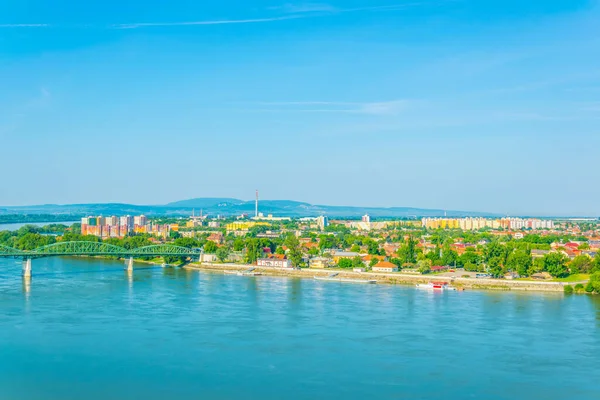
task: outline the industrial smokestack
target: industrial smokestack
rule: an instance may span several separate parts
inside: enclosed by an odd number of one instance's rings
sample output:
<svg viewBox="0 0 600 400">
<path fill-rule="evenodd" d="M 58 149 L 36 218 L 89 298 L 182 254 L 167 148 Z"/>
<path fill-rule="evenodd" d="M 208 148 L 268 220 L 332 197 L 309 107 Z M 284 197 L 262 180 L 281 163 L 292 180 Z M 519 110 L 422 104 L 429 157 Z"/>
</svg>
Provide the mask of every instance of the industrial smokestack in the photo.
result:
<svg viewBox="0 0 600 400">
<path fill-rule="evenodd" d="M 258 204 L 259 194 L 258 190 L 256 190 L 256 194 L 255 209 L 255 218 L 258 218 Z"/>
</svg>

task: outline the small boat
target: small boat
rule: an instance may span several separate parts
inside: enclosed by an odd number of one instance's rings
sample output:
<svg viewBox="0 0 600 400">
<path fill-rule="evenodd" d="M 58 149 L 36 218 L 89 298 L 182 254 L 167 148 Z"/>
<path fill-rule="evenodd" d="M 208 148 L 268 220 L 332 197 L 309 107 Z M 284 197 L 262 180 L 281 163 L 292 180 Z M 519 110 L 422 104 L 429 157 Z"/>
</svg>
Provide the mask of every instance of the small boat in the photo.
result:
<svg viewBox="0 0 600 400">
<path fill-rule="evenodd" d="M 362 279 L 342 278 L 338 278 L 330 276 L 326 277 L 322 277 L 314 276 L 314 280 L 327 281 L 337 282 L 352 283 L 359 283 L 372 284 L 376 284 L 377 282 L 376 280 Z"/>
<path fill-rule="evenodd" d="M 223 271 L 225 274 L 241 276 L 259 276 L 263 274 L 260 272 L 254 272 L 254 268 L 250 268 L 252 269 L 244 271 L 239 271 L 225 270 Z"/>
<path fill-rule="evenodd" d="M 415 286 L 419 289 L 433 290 L 448 291 L 454 291 L 458 290 L 455 287 L 451 286 L 446 282 L 428 282 L 430 283 L 422 284 L 418 284 Z"/>
</svg>

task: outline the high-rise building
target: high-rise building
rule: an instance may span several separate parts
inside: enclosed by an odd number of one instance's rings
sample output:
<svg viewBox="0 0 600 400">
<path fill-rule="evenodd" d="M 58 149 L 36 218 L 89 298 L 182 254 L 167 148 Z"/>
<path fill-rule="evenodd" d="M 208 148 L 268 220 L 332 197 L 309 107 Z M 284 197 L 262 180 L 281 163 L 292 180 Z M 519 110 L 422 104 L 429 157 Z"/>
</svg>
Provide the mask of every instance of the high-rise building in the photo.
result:
<svg viewBox="0 0 600 400">
<path fill-rule="evenodd" d="M 142 215 L 138 216 L 135 216 L 134 219 L 134 225 L 140 227 L 138 226 L 143 226 L 147 225 L 148 221 L 146 216 Z"/>
<path fill-rule="evenodd" d="M 317 225 L 320 230 L 324 230 L 329 224 L 329 221 L 327 216 L 320 216 L 316 218 Z"/>
</svg>

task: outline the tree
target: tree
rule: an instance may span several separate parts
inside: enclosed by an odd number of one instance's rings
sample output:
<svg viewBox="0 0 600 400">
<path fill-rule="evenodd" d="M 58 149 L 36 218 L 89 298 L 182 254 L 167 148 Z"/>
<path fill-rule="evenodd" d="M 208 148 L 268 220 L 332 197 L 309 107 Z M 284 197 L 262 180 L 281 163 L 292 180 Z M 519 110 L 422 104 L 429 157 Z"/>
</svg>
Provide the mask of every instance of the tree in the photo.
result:
<svg viewBox="0 0 600 400">
<path fill-rule="evenodd" d="M 441 263 L 441 259 L 439 253 L 440 253 L 440 249 L 438 248 L 434 249 L 436 250 L 430 251 L 425 255 L 425 258 L 431 261 L 431 265 L 438 265 Z"/>
<path fill-rule="evenodd" d="M 418 271 L 422 274 L 427 274 L 431 272 L 431 267 L 432 265 L 431 260 L 426 259 L 418 262 Z"/>
<path fill-rule="evenodd" d="M 554 277 L 564 277 L 568 275 L 568 270 L 566 265 L 567 261 L 567 257 L 563 253 L 557 252 L 546 254 L 543 259 L 544 265 L 544 269 Z"/>
<path fill-rule="evenodd" d="M 55 236 L 50 236 L 42 235 L 38 233 L 26 233 L 19 237 L 16 243 L 16 248 L 23 250 L 33 250 L 40 247 L 52 244 L 56 242 Z"/>
<path fill-rule="evenodd" d="M 576 256 L 568 265 L 571 274 L 580 273 L 587 273 L 591 270 L 592 266 L 592 259 L 585 255 Z"/>
<path fill-rule="evenodd" d="M 598 253 L 597 253 L 593 260 L 591 267 L 591 272 L 600 272 L 600 252 Z"/>
<path fill-rule="evenodd" d="M 327 249 L 336 248 L 338 245 L 338 241 L 336 237 L 331 235 L 320 235 L 319 238 L 319 243 L 318 245 L 320 250 Z"/>
<path fill-rule="evenodd" d="M 285 254 L 285 250 L 282 248 L 284 247 L 278 246 L 275 251 L 275 254 L 279 254 L 281 255 Z"/>
<path fill-rule="evenodd" d="M 365 267 L 364 263 L 360 257 L 357 256 L 352 259 L 352 268 L 363 268 Z"/>
<path fill-rule="evenodd" d="M 178 231 L 172 230 L 169 233 L 169 238 L 174 239 L 176 239 L 181 238 L 181 234 Z"/>
<path fill-rule="evenodd" d="M 567 285 L 565 286 L 564 287 L 564 294 L 573 294 L 574 290 L 572 286 L 568 285 Z"/>
<path fill-rule="evenodd" d="M 218 247 L 215 243 L 211 241 L 207 241 L 205 245 L 204 246 L 204 251 L 209 254 L 213 254 L 217 252 Z"/>
<path fill-rule="evenodd" d="M 225 261 L 228 257 L 230 252 L 229 248 L 227 246 L 223 246 L 219 248 L 218 248 L 216 252 L 216 255 L 218 259 L 222 262 L 226 262 Z"/>
<path fill-rule="evenodd" d="M 596 272 L 591 275 L 590 280 L 588 283 L 591 287 L 593 292 L 598 293 L 600 293 L 600 272 Z"/>
<path fill-rule="evenodd" d="M 289 234 L 285 240 L 285 244 L 288 249 L 288 257 L 291 261 L 294 267 L 299 267 L 302 260 L 302 252 L 300 248 L 300 243 L 297 237 L 293 234 Z"/>
<path fill-rule="evenodd" d="M 352 252 L 354 252 L 359 253 L 360 251 L 360 246 L 357 244 L 353 244 L 350 250 Z"/>
<path fill-rule="evenodd" d="M 474 251 L 465 251 L 459 258 L 458 262 L 456 262 L 460 265 L 462 265 L 467 269 L 468 264 L 474 265 L 476 267 L 481 262 L 481 258 L 479 254 L 478 254 Z"/>
<path fill-rule="evenodd" d="M 380 254 L 379 245 L 375 240 L 369 240 L 367 244 L 368 250 L 368 254 L 374 255 L 378 255 Z"/>
<path fill-rule="evenodd" d="M 464 269 L 467 271 L 471 271 L 473 272 L 478 271 L 478 267 L 477 265 L 470 262 L 464 264 Z"/>
<path fill-rule="evenodd" d="M 524 250 L 516 250 L 509 255 L 507 261 L 507 268 L 512 271 L 517 272 L 521 276 L 525 276 L 529 275 L 529 271 L 533 263 L 532 260 L 531 255 Z"/>
<path fill-rule="evenodd" d="M 380 260 L 374 257 L 370 260 L 369 265 L 371 267 L 372 267 L 378 263 L 379 261 Z"/>
<path fill-rule="evenodd" d="M 449 266 L 453 265 L 457 262 L 458 258 L 458 253 L 455 251 L 450 249 L 446 249 L 442 254 L 441 263 L 446 266 Z"/>
<path fill-rule="evenodd" d="M 196 248 L 200 247 L 200 245 L 199 241 L 193 238 L 187 238 L 183 237 L 175 240 L 173 244 L 177 246 L 189 248 Z"/>
<path fill-rule="evenodd" d="M 262 253 L 262 249 L 260 246 L 259 240 L 257 239 L 250 239 L 247 243 L 246 250 L 247 248 L 246 255 L 246 262 L 250 264 L 254 264 L 261 255 Z"/>
<path fill-rule="evenodd" d="M 341 258 L 338 262 L 338 267 L 346 269 L 354 267 L 353 266 L 353 262 L 351 259 L 347 258 Z"/>
<path fill-rule="evenodd" d="M 401 269 L 404 265 L 403 261 L 399 258 L 394 257 L 389 260 L 389 261 L 397 266 Z"/>
<path fill-rule="evenodd" d="M 488 265 L 489 272 L 492 276 L 498 278 L 503 276 L 504 274 L 503 260 L 501 256 L 497 256 L 492 258 L 488 261 L 487 267 Z"/>
<path fill-rule="evenodd" d="M 501 244 L 497 242 L 491 242 L 484 250 L 484 257 L 486 262 L 488 262 L 494 258 L 500 258 L 503 264 L 506 257 L 506 247 Z"/>
<path fill-rule="evenodd" d="M 244 249 L 245 245 L 243 240 L 239 238 L 236 238 L 233 243 L 233 250 L 237 252 L 241 251 Z"/>
<path fill-rule="evenodd" d="M 417 260 L 416 242 L 411 235 L 409 237 L 405 244 L 399 247 L 397 251 L 398 258 L 404 263 L 415 263 Z"/>
</svg>

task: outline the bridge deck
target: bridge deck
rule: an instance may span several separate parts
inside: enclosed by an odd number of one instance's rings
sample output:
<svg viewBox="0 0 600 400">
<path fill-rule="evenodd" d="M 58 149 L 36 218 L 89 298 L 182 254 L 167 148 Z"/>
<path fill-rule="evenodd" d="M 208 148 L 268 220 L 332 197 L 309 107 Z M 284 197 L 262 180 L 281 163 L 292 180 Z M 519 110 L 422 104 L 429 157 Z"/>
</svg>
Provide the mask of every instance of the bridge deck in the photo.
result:
<svg viewBox="0 0 600 400">
<path fill-rule="evenodd" d="M 146 246 L 134 249 L 127 249 L 105 243 L 89 242 L 59 242 L 54 244 L 42 247 L 32 250 L 23 250 L 10 247 L 4 245 L 0 245 L 0 258 L 38 258 L 60 256 L 101 256 L 132 257 L 136 258 L 147 257 L 198 257 L 203 253 L 198 249 L 192 249 L 166 244 Z"/>
</svg>

